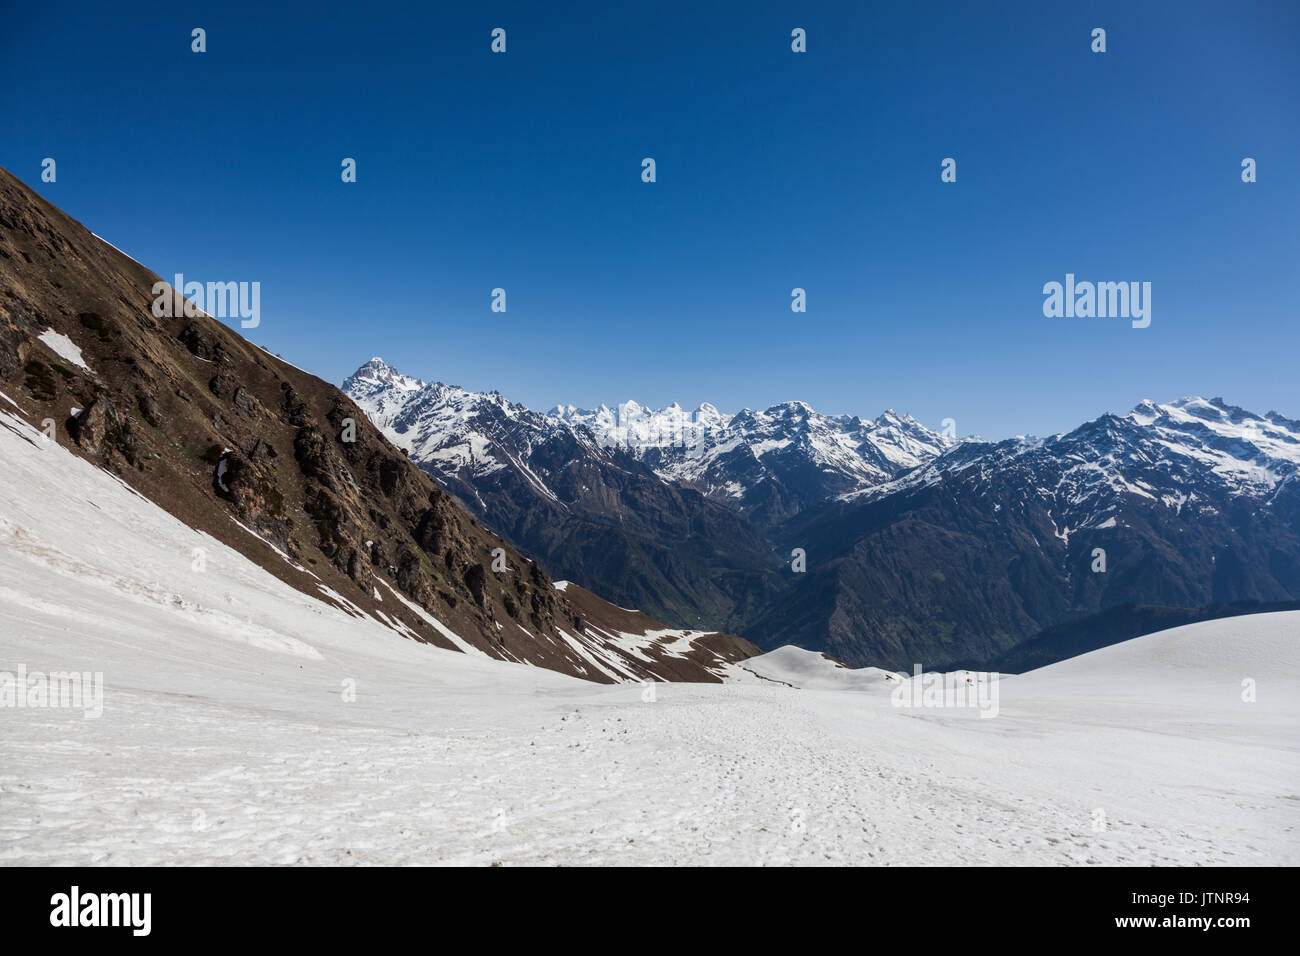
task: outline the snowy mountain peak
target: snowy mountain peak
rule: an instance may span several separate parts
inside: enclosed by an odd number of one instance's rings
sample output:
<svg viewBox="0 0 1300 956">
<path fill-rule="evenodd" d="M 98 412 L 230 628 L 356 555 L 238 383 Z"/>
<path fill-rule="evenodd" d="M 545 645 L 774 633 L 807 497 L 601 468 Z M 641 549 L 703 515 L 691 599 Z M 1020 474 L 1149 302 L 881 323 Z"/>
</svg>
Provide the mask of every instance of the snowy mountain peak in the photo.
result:
<svg viewBox="0 0 1300 956">
<path fill-rule="evenodd" d="M 402 374 L 394 367 L 389 365 L 380 357 L 376 356 L 357 369 L 355 373 L 344 381 L 344 390 L 350 394 L 353 389 L 369 391 L 391 388 L 409 392 L 421 390 L 426 383 L 419 379 Z"/>
<path fill-rule="evenodd" d="M 1226 402 L 1222 397 L 1207 400 L 1199 397 L 1187 397 L 1162 405 L 1144 399 L 1126 418 L 1142 426 L 1168 432 L 1193 432 L 1201 441 L 1212 442 L 1216 440 L 1241 441 L 1268 447 L 1268 454 L 1288 460 L 1294 460 L 1294 446 L 1300 439 L 1300 424 L 1273 412 L 1262 416 Z"/>
<path fill-rule="evenodd" d="M 896 480 L 844 496 L 848 498 L 880 498 L 897 491 L 937 483 L 946 475 L 978 476 L 979 482 L 1020 482 L 1027 496 L 1041 497 L 1062 528 L 1080 528 L 1111 518 L 1127 497 L 1158 503 L 1176 511 L 1204 509 L 1217 513 L 1229 500 L 1265 503 L 1300 475 L 1300 424 L 1273 413 L 1263 417 L 1217 398 L 1190 396 L 1166 403 L 1143 400 L 1125 417 L 1108 412 L 1067 432 L 1045 439 L 1017 439 L 994 443 L 968 442 Z"/>
<path fill-rule="evenodd" d="M 624 452 L 641 461 L 666 482 L 688 486 L 741 511 L 758 502 L 771 507 L 772 495 L 755 492 L 771 485 L 785 510 L 797 509 L 838 494 L 871 487 L 934 459 L 957 442 L 891 409 L 874 420 L 849 415 L 827 416 L 803 401 L 791 400 L 760 410 L 745 409 L 731 416 L 704 402 L 691 413 L 675 402 L 656 410 L 632 400 L 588 410 L 560 403 L 543 415 L 511 403 L 497 393 L 476 393 L 407 376 L 375 357 L 344 382 L 344 389 L 395 443 L 411 449 L 413 459 L 443 478 L 519 467 L 536 446 L 559 433 L 594 455 L 599 449 Z M 546 485 L 545 475 L 529 471 L 530 483 Z"/>
</svg>

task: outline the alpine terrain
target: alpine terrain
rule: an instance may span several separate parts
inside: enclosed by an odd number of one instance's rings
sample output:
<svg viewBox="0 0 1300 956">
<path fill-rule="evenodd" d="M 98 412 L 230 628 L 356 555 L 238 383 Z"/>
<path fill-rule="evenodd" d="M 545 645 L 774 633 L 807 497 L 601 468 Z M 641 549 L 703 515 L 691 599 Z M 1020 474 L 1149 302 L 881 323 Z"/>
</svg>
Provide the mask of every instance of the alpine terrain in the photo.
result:
<svg viewBox="0 0 1300 956">
<path fill-rule="evenodd" d="M 955 442 L 900 416 L 829 420 L 798 404 L 726 417 L 693 448 L 628 438 L 598 413 L 535 414 L 500 397 L 424 385 L 371 362 L 341 391 L 257 347 L 197 308 L 154 314 L 157 277 L 0 172 L 0 854 L 5 865 L 432 864 L 1296 864 L 1295 727 L 1300 714 L 1300 613 L 1189 612 L 1182 626 L 1119 643 L 1125 620 L 1080 631 L 1076 621 L 1026 639 L 1039 623 L 1147 594 L 1187 604 L 1244 597 L 1257 610 L 1294 593 L 1295 423 L 1198 400 L 1142 408 L 1045 441 Z M 647 589 L 677 582 L 672 602 L 713 601 L 694 613 L 750 616 L 769 653 L 714 628 L 690 628 L 609 603 L 583 584 L 619 570 L 600 550 L 622 559 L 625 585 L 650 566 Z M 970 671 L 920 673 L 894 662 L 925 652 L 975 655 L 1022 648 L 1037 662 L 1064 647 L 1090 652 L 1016 676 Z M 555 552 L 524 554 L 495 533 L 509 524 Z M 562 555 L 587 570 L 584 582 L 550 578 Z M 1098 546 L 1108 551 L 1104 573 L 1081 568 Z M 795 572 L 785 556 L 806 547 L 808 570 Z"/>
<path fill-rule="evenodd" d="M 1142 404 L 1124 416 L 1108 414 L 1050 439 L 959 440 L 890 410 L 876 419 L 822 415 L 799 401 L 727 416 L 712 406 L 648 410 L 633 402 L 591 411 L 562 406 L 540 414 L 503 398 L 409 377 L 375 357 L 344 382 L 344 389 L 386 435 L 478 515 L 558 573 L 619 599 L 631 600 L 680 625 L 733 629 L 766 648 L 792 644 L 829 653 L 852 665 L 984 666 L 1037 639 L 1037 661 L 1055 660 L 1051 631 L 1104 613 L 1117 640 L 1144 634 L 1148 606 L 1212 616 L 1289 606 L 1300 599 L 1300 481 L 1300 424 L 1277 413 L 1255 414 L 1216 398 Z"/>
<path fill-rule="evenodd" d="M 645 615 L 632 615 L 585 592 L 559 590 L 540 566 L 488 531 L 384 438 L 348 398 L 334 387 L 251 344 L 176 295 L 173 308 L 155 308 L 160 278 L 75 222 L 0 169 L 0 391 L 15 434 L 68 449 L 111 472 L 139 494 L 206 534 L 256 561 L 286 584 L 358 618 L 373 618 L 410 639 L 502 660 L 526 662 L 599 681 L 654 679 L 719 680 L 720 665 L 756 652 L 745 640 L 723 634 L 666 627 Z M 0 534 L 20 550 L 30 538 L 24 524 L 4 514 Z M 207 551 L 177 557 L 189 574 L 207 573 Z M 234 625 L 244 618 L 240 607 L 218 611 Z M 183 601 L 163 587 L 154 600 Z"/>
</svg>

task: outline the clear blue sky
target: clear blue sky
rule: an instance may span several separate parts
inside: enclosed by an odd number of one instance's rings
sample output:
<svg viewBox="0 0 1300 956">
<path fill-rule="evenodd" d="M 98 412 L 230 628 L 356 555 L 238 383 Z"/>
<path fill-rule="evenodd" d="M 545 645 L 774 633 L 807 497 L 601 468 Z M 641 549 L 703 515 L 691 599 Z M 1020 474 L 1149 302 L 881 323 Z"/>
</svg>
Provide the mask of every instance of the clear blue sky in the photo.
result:
<svg viewBox="0 0 1300 956">
<path fill-rule="evenodd" d="M 355 10 L 232 1 L 208 4 L 8 4 L 0 37 L 0 163 L 80 221 L 165 277 L 262 282 L 262 323 L 251 339 L 335 383 L 374 354 L 415 375 L 503 393 L 531 405 L 711 401 L 727 411 L 799 397 L 826 412 L 909 411 L 932 426 L 952 416 L 962 434 L 1050 433 L 1148 398 L 1203 394 L 1300 418 L 1300 3 L 1283 2 L 911 3 L 368 3 Z M 1041 287 L 1070 271 L 1081 279 L 1152 282 L 1152 325 L 1137 331 L 1122 319 L 1045 319 Z M 957 158 L 958 183 L 940 183 L 940 160 Z M 790 289 L 807 289 L 808 314 L 790 312 Z M 189 52 L 192 27 L 207 29 L 208 53 Z M 340 182 L 342 157 L 358 159 L 358 183 Z M 489 311 L 491 288 L 507 289 L 508 313 Z M 507 54 L 489 52 L 491 29 L 507 29 Z M 790 30 L 807 29 L 808 53 L 791 53 Z M 1106 28 L 1108 53 L 1090 52 L 1090 30 Z M 1240 161 L 1257 159 L 1259 182 L 1241 183 Z M 58 182 L 40 183 L 40 161 L 57 159 Z M 642 184 L 640 160 L 655 157 L 659 181 Z"/>
</svg>

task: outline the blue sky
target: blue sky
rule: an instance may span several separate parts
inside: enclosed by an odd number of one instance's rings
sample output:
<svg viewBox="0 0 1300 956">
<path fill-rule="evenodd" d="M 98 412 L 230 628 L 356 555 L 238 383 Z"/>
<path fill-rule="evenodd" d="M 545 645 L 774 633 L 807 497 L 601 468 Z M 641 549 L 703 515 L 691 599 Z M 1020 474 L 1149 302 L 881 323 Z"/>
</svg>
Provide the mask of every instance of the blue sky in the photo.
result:
<svg viewBox="0 0 1300 956">
<path fill-rule="evenodd" d="M 908 411 L 933 426 L 951 416 L 962 434 L 1050 433 L 1140 401 L 1201 394 L 1300 418 L 1300 177 L 1300 3 L 1050 3 L 366 4 L 362 13 L 231 1 L 218 4 L 20 4 L 9 10 L 0 44 L 0 163 L 67 212 L 165 277 L 261 283 L 261 325 L 249 338 L 335 383 L 374 354 L 415 375 L 503 393 L 532 406 L 710 401 L 727 411 L 799 398 L 826 412 Z M 1152 326 L 1135 330 L 1123 319 L 1044 318 L 1042 285 L 1070 272 L 1082 280 L 1152 282 Z M 207 29 L 208 53 L 190 52 L 190 29 Z M 791 288 L 807 289 L 808 313 L 790 312 Z M 507 29 L 507 53 L 489 52 L 492 28 Z M 342 158 L 357 158 L 358 182 L 340 182 Z M 1259 182 L 1241 183 L 1240 161 L 1256 158 Z M 40 161 L 56 158 L 58 182 L 40 183 Z M 957 159 L 957 183 L 940 183 L 942 158 Z M 1107 29 L 1107 53 L 1089 51 L 1092 28 Z M 492 288 L 507 289 L 507 313 L 489 311 Z M 792 28 L 807 30 L 808 53 L 790 52 Z M 641 182 L 641 159 L 656 159 L 658 182 Z"/>
</svg>

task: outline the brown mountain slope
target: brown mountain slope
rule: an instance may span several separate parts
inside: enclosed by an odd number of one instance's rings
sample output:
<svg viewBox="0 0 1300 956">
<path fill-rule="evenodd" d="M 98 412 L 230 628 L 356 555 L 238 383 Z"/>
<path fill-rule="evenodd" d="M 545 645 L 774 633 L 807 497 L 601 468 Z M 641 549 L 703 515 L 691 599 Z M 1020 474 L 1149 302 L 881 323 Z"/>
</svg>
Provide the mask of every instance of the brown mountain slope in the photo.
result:
<svg viewBox="0 0 1300 956">
<path fill-rule="evenodd" d="M 235 548 L 298 589 L 358 615 L 369 614 L 408 636 L 444 647 L 468 644 L 496 658 L 530 663 L 598 681 L 622 679 L 715 680 L 721 663 L 758 653 L 748 641 L 723 635 L 645 635 L 666 629 L 644 616 L 635 617 L 584 592 L 575 603 L 535 564 L 481 526 L 385 439 L 337 388 L 274 357 L 207 315 L 159 319 L 152 312 L 157 275 L 108 245 L 0 168 L 0 391 L 18 400 L 30 421 L 76 453 L 119 475 L 133 488 L 182 520 Z M 59 354 L 48 331 L 65 336 L 80 350 L 86 369 Z"/>
</svg>

